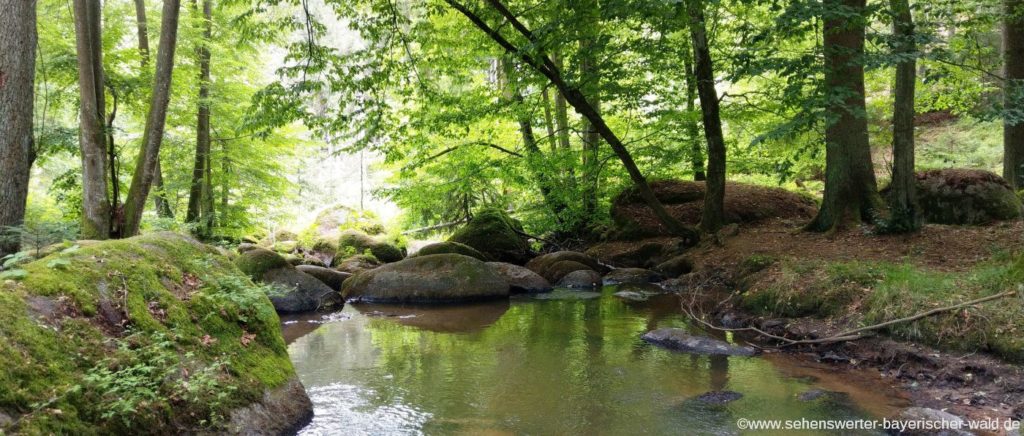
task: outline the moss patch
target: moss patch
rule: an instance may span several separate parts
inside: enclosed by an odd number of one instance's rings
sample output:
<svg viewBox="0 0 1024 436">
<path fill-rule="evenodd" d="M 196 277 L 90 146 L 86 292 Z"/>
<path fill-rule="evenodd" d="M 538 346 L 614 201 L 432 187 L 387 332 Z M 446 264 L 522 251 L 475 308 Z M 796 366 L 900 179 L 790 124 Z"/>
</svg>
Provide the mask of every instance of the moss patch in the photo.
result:
<svg viewBox="0 0 1024 436">
<path fill-rule="evenodd" d="M 4 282 L 0 291 L 0 361 L 0 411 L 15 418 L 14 431 L 28 433 L 84 434 L 146 432 L 150 434 L 218 429 L 231 409 L 258 401 L 266 389 L 281 386 L 295 375 L 279 330 L 279 320 L 267 297 L 227 259 L 212 248 L 175 233 L 159 233 L 123 240 L 106 242 L 57 253 L 23 266 L 27 273 L 22 280 Z"/>
<path fill-rule="evenodd" d="M 1024 282 L 1024 255 L 1000 254 L 966 272 L 941 272 L 913 265 L 881 262 L 830 262 L 785 259 L 747 277 L 750 287 L 742 294 L 741 305 L 747 310 L 769 316 L 798 317 L 802 316 L 837 317 L 863 312 L 862 325 L 868 325 L 910 316 L 935 308 L 948 306 L 1017 288 Z M 893 325 L 883 332 L 901 338 L 964 352 L 986 351 L 1012 362 L 1024 362 L 1024 304 L 1020 298 L 1006 298 L 959 310 L 936 315 L 914 322 Z"/>
<path fill-rule="evenodd" d="M 527 240 L 521 235 L 523 227 L 520 222 L 510 217 L 503 211 L 496 209 L 485 209 L 477 212 L 469 222 L 458 230 L 450 237 L 449 241 L 460 243 L 473 248 L 488 256 L 490 260 L 519 264 L 523 264 L 530 259 L 530 247 Z"/>
</svg>

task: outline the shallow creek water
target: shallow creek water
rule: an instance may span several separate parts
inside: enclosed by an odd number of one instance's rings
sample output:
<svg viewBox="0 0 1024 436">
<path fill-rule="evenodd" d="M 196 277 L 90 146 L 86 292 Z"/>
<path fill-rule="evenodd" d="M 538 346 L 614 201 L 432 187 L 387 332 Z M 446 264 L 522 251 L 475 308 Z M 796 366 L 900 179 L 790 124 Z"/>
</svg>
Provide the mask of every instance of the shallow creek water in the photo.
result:
<svg viewBox="0 0 1024 436">
<path fill-rule="evenodd" d="M 349 305 L 337 313 L 282 318 L 292 361 L 314 404 L 315 418 L 300 434 L 474 434 L 743 434 L 736 426 L 737 419 L 841 419 L 881 417 L 906 404 L 897 394 L 871 374 L 831 370 L 780 354 L 752 358 L 695 356 L 666 350 L 644 343 L 639 336 L 650 329 L 664 327 L 690 328 L 674 296 L 662 296 L 643 303 L 625 302 L 611 295 L 615 288 L 607 286 L 598 298 L 578 299 L 581 294 L 563 290 L 540 298 L 518 297 L 508 301 L 452 306 Z M 720 406 L 699 401 L 695 397 L 712 390 L 729 390 L 744 394 L 740 399 Z M 840 392 L 803 402 L 799 395 L 813 389 Z"/>
</svg>

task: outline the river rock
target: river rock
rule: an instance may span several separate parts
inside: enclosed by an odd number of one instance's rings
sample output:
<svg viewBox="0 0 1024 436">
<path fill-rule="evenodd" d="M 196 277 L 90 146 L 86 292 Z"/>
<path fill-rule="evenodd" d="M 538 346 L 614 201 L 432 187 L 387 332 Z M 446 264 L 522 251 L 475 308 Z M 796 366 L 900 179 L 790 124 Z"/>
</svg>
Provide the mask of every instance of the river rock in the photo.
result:
<svg viewBox="0 0 1024 436">
<path fill-rule="evenodd" d="M 472 257 L 485 262 L 489 260 L 483 253 L 467 245 L 452 241 L 443 241 L 429 244 L 420 248 L 416 255 L 420 256 L 436 254 L 459 254 Z"/>
<path fill-rule="evenodd" d="M 947 412 L 935 409 L 920 407 L 910 407 L 901 411 L 897 419 L 905 421 L 931 421 L 936 422 L 943 421 L 949 423 L 960 423 L 958 424 L 946 424 L 945 427 L 954 427 L 958 425 L 966 426 L 962 418 Z M 907 430 L 899 434 L 902 435 L 930 435 L 953 436 L 970 436 L 974 434 L 964 430 L 946 428 L 939 431 Z"/>
<path fill-rule="evenodd" d="M 558 286 L 573 288 L 596 288 L 600 287 L 602 283 L 602 279 L 600 273 L 587 269 L 585 270 L 576 270 L 565 275 L 562 279 L 558 281 Z"/>
<path fill-rule="evenodd" d="M 658 264 L 653 269 L 669 278 L 677 278 L 682 275 L 690 273 L 693 269 L 693 264 L 687 255 L 678 255 Z"/>
<path fill-rule="evenodd" d="M 653 283 L 663 280 L 664 276 L 659 273 L 645 269 L 639 268 L 617 268 L 612 270 L 603 277 L 603 283 L 607 285 L 626 284 L 632 284 Z"/>
<path fill-rule="evenodd" d="M 414 257 L 359 273 L 346 280 L 341 292 L 347 300 L 381 303 L 449 303 L 503 298 L 509 296 L 509 284 L 497 273 L 483 262 L 471 257 L 457 254 L 437 254 Z"/>
<path fill-rule="evenodd" d="M 343 283 L 351 274 L 320 266 L 308 265 L 301 265 L 296 267 L 297 270 L 307 274 L 319 280 L 332 289 L 339 292 Z"/>
<path fill-rule="evenodd" d="M 558 251 L 538 256 L 529 261 L 525 266 L 529 269 L 547 278 L 547 271 L 549 267 L 558 262 L 563 261 L 573 261 L 585 265 L 590 269 L 600 272 L 607 272 L 607 269 L 595 259 L 581 252 L 569 251 Z"/>
<path fill-rule="evenodd" d="M 531 258 L 532 252 L 528 241 L 523 235 L 523 228 L 520 222 L 510 217 L 503 211 L 496 209 L 486 209 L 477 212 L 468 223 L 459 229 L 450 237 L 449 241 L 460 243 L 473 248 L 486 255 L 489 260 L 511 263 L 521 265 Z"/>
<path fill-rule="evenodd" d="M 740 346 L 707 337 L 691 335 L 683 329 L 673 328 L 662 328 L 645 333 L 641 338 L 647 342 L 676 351 L 699 354 L 739 356 L 752 356 L 758 354 L 754 348 L 747 346 Z"/>
<path fill-rule="evenodd" d="M 723 404 L 735 401 L 743 397 L 741 393 L 730 391 L 710 391 L 696 397 L 696 400 L 708 404 Z"/>
<path fill-rule="evenodd" d="M 536 273 L 524 267 L 508 263 L 494 262 L 487 262 L 487 265 L 493 269 L 509 283 L 511 293 L 528 293 L 547 292 L 552 290 L 551 284 L 545 279 Z"/>
<path fill-rule="evenodd" d="M 299 313 L 312 311 L 320 309 L 328 309 L 341 306 L 343 302 L 338 292 L 316 278 L 293 268 L 278 268 L 264 273 L 261 281 L 271 287 L 268 296 L 278 313 Z"/>
<path fill-rule="evenodd" d="M 648 300 L 650 296 L 642 292 L 634 291 L 619 291 L 613 294 L 613 296 L 624 300 L 636 302 L 644 302 Z"/>
<path fill-rule="evenodd" d="M 559 283 L 567 275 L 576 271 L 595 271 L 585 264 L 570 260 L 565 260 L 563 261 L 556 262 L 548 267 L 541 275 L 551 283 Z M 600 278 L 600 273 L 596 275 Z"/>
</svg>

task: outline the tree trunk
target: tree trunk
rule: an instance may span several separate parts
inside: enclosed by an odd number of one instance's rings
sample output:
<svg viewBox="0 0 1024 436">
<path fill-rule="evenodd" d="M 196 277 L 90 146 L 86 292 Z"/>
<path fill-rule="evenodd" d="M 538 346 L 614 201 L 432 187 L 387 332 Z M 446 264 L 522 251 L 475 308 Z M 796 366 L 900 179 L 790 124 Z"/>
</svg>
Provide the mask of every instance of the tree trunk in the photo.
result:
<svg viewBox="0 0 1024 436">
<path fill-rule="evenodd" d="M 568 207 L 556 198 L 554 194 L 550 175 L 545 173 L 544 168 L 538 168 L 544 158 L 536 140 L 532 125 L 532 121 L 527 113 L 519 113 L 516 118 L 527 155 L 527 165 L 536 180 L 545 203 L 552 212 L 557 223 L 561 226 L 563 222 L 563 213 Z M 500 60 L 502 89 L 503 96 L 510 104 L 515 105 L 517 109 L 522 110 L 524 103 L 524 99 L 515 82 L 516 78 L 514 64 L 510 59 L 503 58 Z"/>
<path fill-rule="evenodd" d="M 824 0 L 824 44 L 826 99 L 826 176 L 824 197 L 817 215 L 808 226 L 809 231 L 832 231 L 848 223 L 872 219 L 884 204 L 877 190 L 867 130 L 863 62 L 865 35 L 864 0 Z M 851 13 L 856 19 L 850 19 Z"/>
<path fill-rule="evenodd" d="M 1004 110 L 1010 111 L 1004 122 L 1004 178 L 1016 189 L 1024 188 L 1024 120 L 1020 119 L 1024 116 L 1024 82 L 1024 0 L 1003 0 L 1004 12 L 1003 50 L 1006 82 L 1004 89 Z"/>
<path fill-rule="evenodd" d="M 601 73 L 597 60 L 599 52 L 600 9 L 596 0 L 579 0 L 574 8 L 577 15 L 583 17 L 579 32 L 579 79 L 583 84 L 581 89 L 593 109 L 600 114 L 601 90 Z M 584 119 L 582 131 L 582 173 L 583 187 L 582 191 L 583 207 L 583 216 L 588 218 L 595 216 L 597 208 L 597 187 L 600 176 L 599 156 L 601 137 L 591 120 Z"/>
<path fill-rule="evenodd" d="M 211 151 L 209 94 L 210 72 L 210 54 L 208 45 L 212 30 L 211 15 L 211 0 L 203 0 L 203 40 L 197 50 L 200 68 L 199 85 L 199 103 L 197 119 L 197 133 L 195 157 L 187 212 L 186 221 L 197 225 L 196 231 L 198 235 L 205 237 L 209 236 L 210 227 L 209 222 L 211 217 L 207 216 L 208 202 L 204 197 L 209 191 L 209 155 Z"/>
<path fill-rule="evenodd" d="M 546 87 L 542 89 L 542 98 L 544 113 L 545 125 L 547 132 L 551 152 L 556 152 L 558 147 L 553 118 L 550 98 L 548 89 Z"/>
<path fill-rule="evenodd" d="M 0 125 L 0 257 L 17 252 L 20 248 L 20 232 L 9 232 L 10 228 L 22 226 L 24 220 L 33 150 L 34 79 L 37 37 L 35 0 L 0 0 L 0 47 L 5 47 L 0 52 L 0 112 L 4 118 Z"/>
<path fill-rule="evenodd" d="M 690 159 L 695 181 L 706 181 L 704 155 L 701 140 L 699 136 L 699 124 L 695 121 L 687 122 L 686 129 L 691 142 Z M 694 101 L 698 98 L 697 93 L 697 87 L 693 65 L 691 58 L 692 53 L 686 53 L 683 58 L 686 77 L 686 110 L 688 115 L 694 113 L 695 109 Z"/>
<path fill-rule="evenodd" d="M 168 105 L 170 99 L 172 74 L 174 65 L 174 54 L 176 46 L 180 5 L 180 0 L 164 0 L 160 37 L 150 107 L 146 120 L 142 143 L 136 163 L 135 170 L 125 203 L 124 214 L 123 235 L 128 238 L 138 233 L 146 201 L 153 181 L 163 137 Z"/>
<path fill-rule="evenodd" d="M 145 0 L 134 0 L 137 22 L 138 44 L 140 55 L 141 68 L 144 74 L 148 74 L 148 68 L 150 57 L 150 50 L 148 32 L 148 23 L 145 5 Z M 171 210 L 169 201 L 167 201 L 162 172 L 162 166 L 158 155 L 155 171 L 153 184 L 155 189 L 154 201 L 154 205 L 159 216 L 165 218 L 173 218 L 173 211 Z"/>
<path fill-rule="evenodd" d="M 519 56 L 521 60 L 548 79 L 565 96 L 566 100 L 580 115 L 593 124 L 598 133 L 610 146 L 622 163 L 641 196 L 668 231 L 685 239 L 687 244 L 696 244 L 699 240 L 699 233 L 670 215 L 663 205 L 658 199 L 622 141 L 610 128 L 600 114 L 579 89 L 571 86 L 562 77 L 561 72 L 547 56 L 542 53 L 535 55 L 521 49 L 513 44 L 498 31 L 490 26 L 479 16 L 460 3 L 454 0 L 444 0 L 447 4 L 462 14 L 484 33 L 504 49 Z M 532 33 L 498 0 L 489 0 L 488 3 L 512 24 L 522 36 L 532 43 L 536 43 Z"/>
<path fill-rule="evenodd" d="M 893 170 L 889 196 L 890 214 L 890 221 L 888 225 L 892 231 L 907 232 L 917 231 L 921 225 L 916 196 L 914 119 L 915 111 L 914 107 L 916 76 L 916 49 L 914 25 L 908 0 L 890 0 L 890 7 L 893 18 L 893 26 L 894 40 L 893 51 L 900 59 L 896 66 L 895 77 L 895 92 L 893 116 Z"/>
<path fill-rule="evenodd" d="M 708 173 L 700 229 L 708 233 L 714 233 L 723 226 L 726 165 L 726 152 L 720 117 L 719 97 L 715 88 L 715 81 L 712 62 L 708 45 L 703 0 L 687 0 L 688 15 L 690 19 L 690 31 L 695 60 L 694 75 L 699 95 L 705 135 L 705 139 L 708 145 Z"/>
<path fill-rule="evenodd" d="M 82 165 L 83 210 L 80 233 L 83 239 L 108 239 L 111 229 L 111 214 L 107 182 L 106 157 L 106 143 L 103 126 L 103 113 L 104 109 L 101 33 L 101 11 L 99 0 L 74 0 L 73 7 L 75 18 L 76 47 L 80 98 L 80 128 L 79 137 Z"/>
<path fill-rule="evenodd" d="M 566 101 L 564 96 L 559 92 L 555 92 L 554 99 L 555 118 L 558 141 L 560 147 L 567 151 L 570 147 L 570 142 L 568 122 L 568 114 Z M 558 55 L 553 55 L 553 62 L 561 72 L 563 68 L 561 59 Z"/>
</svg>

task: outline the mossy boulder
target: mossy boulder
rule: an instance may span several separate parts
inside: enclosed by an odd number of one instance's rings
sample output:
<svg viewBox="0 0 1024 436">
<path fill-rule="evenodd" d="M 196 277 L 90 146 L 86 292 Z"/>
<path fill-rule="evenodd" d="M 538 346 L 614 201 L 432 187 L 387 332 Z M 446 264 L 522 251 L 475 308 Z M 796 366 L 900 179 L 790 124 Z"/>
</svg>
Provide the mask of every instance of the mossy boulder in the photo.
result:
<svg viewBox="0 0 1024 436">
<path fill-rule="evenodd" d="M 291 266 L 287 259 L 275 252 L 261 248 L 252 248 L 240 254 L 234 261 L 236 266 L 251 279 L 257 281 L 261 280 L 264 273 L 271 270 Z"/>
<path fill-rule="evenodd" d="M 511 263 L 521 265 L 527 262 L 533 255 L 527 239 L 523 235 L 523 228 L 520 222 L 508 216 L 505 212 L 495 209 L 486 209 L 479 212 L 468 222 L 450 237 L 449 241 L 463 244 L 473 248 L 487 256 L 487 260 Z"/>
<path fill-rule="evenodd" d="M 773 219 L 810 220 L 817 211 L 816 203 L 810 198 L 784 189 L 732 182 L 726 184 L 724 203 L 724 222 L 729 223 L 754 223 Z M 632 240 L 662 236 L 672 236 L 670 231 L 660 222 L 643 199 L 637 189 L 631 187 L 624 190 L 613 199 L 611 209 L 614 226 L 606 236 L 610 240 Z M 696 225 L 701 218 L 705 188 L 704 182 L 677 180 L 657 180 L 650 183 L 651 189 L 672 216 L 686 224 Z"/>
<path fill-rule="evenodd" d="M 315 241 L 335 241 L 341 236 L 341 232 L 346 229 L 355 229 L 371 235 L 380 235 L 385 233 L 385 228 L 378 218 L 372 213 L 367 211 L 360 212 L 350 207 L 342 205 L 334 205 L 321 210 L 310 225 L 302 233 L 299 240 L 311 246 Z"/>
<path fill-rule="evenodd" d="M 655 266 L 654 270 L 664 275 L 668 278 L 676 278 L 684 274 L 690 273 L 694 267 L 693 263 L 687 255 L 678 255 L 664 261 Z"/>
<path fill-rule="evenodd" d="M 311 404 L 296 377 L 280 332 L 278 317 L 266 295 L 231 262 L 214 249 L 179 234 L 157 233 L 62 251 L 22 266 L 22 279 L 0 283 L 0 368 L 0 413 L 12 418 L 0 432 L 41 434 L 216 433 L 279 433 L 303 425 L 312 415 Z M 272 409 L 274 416 L 245 412 Z"/>
<path fill-rule="evenodd" d="M 471 257 L 457 254 L 437 254 L 410 258 L 356 274 L 345 281 L 342 291 L 343 296 L 349 301 L 383 303 L 452 303 L 503 298 L 509 296 L 509 284 L 491 268 L 481 261 Z"/>
<path fill-rule="evenodd" d="M 336 262 L 333 266 L 338 271 L 351 274 L 356 274 L 363 271 L 375 269 L 381 265 L 381 262 L 374 257 L 369 255 L 355 255 Z"/>
<path fill-rule="evenodd" d="M 548 281 L 538 274 L 522 266 L 507 263 L 497 262 L 487 262 L 487 265 L 491 268 L 509 283 L 510 287 L 510 292 L 514 294 L 523 293 L 530 293 L 547 292 L 552 290 L 552 286 Z"/>
<path fill-rule="evenodd" d="M 1003 178 L 989 171 L 965 169 L 943 169 L 916 173 L 918 200 L 927 222 L 943 224 L 976 225 L 989 223 L 995 221 L 1015 219 L 1021 216 L 1021 201 Z"/>
<path fill-rule="evenodd" d="M 342 232 L 338 240 L 339 254 L 357 255 L 358 254 L 370 254 L 383 263 L 387 263 L 396 262 L 403 259 L 404 255 L 401 249 L 394 245 L 371 236 L 366 233 L 359 230 L 349 229 Z"/>
<path fill-rule="evenodd" d="M 538 256 L 529 261 L 525 266 L 529 269 L 537 273 L 551 281 L 551 278 L 548 273 L 548 269 L 554 264 L 561 261 L 573 261 L 585 265 L 590 269 L 600 272 L 607 272 L 607 268 L 594 258 L 583 253 L 574 251 L 558 251 Z M 555 279 L 552 283 L 557 282 Z"/>
<path fill-rule="evenodd" d="M 273 244 L 272 249 L 273 251 L 281 253 L 291 253 L 295 251 L 298 247 L 298 242 L 293 240 L 289 240 L 287 241 L 279 241 Z"/>
<path fill-rule="evenodd" d="M 429 244 L 421 248 L 415 255 L 419 256 L 437 254 L 459 254 L 472 257 L 482 261 L 488 261 L 487 256 L 475 249 L 467 245 L 461 243 L 450 241 L 446 241 Z"/>
<path fill-rule="evenodd" d="M 335 291 L 340 291 L 343 283 L 352 274 L 339 271 L 332 269 L 319 266 L 307 265 L 301 265 L 296 267 L 296 269 L 317 279 Z"/>
<path fill-rule="evenodd" d="M 261 239 L 259 245 L 266 247 L 272 247 L 276 243 L 282 241 L 294 241 L 298 239 L 298 235 L 293 231 L 285 229 L 280 229 Z"/>
</svg>

